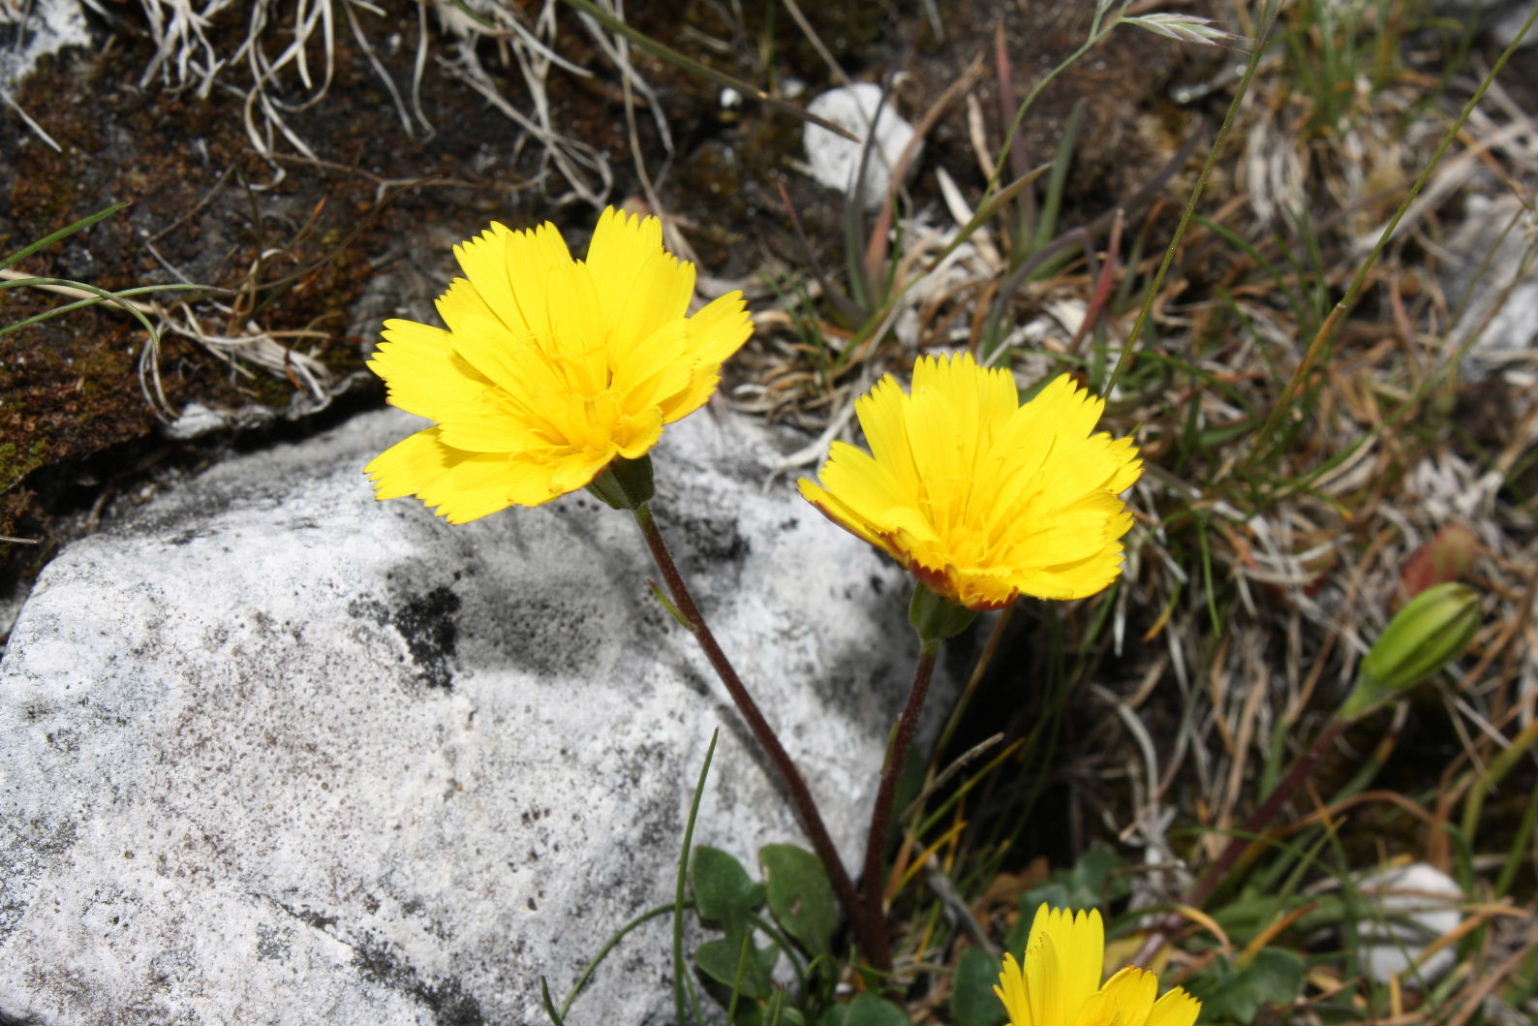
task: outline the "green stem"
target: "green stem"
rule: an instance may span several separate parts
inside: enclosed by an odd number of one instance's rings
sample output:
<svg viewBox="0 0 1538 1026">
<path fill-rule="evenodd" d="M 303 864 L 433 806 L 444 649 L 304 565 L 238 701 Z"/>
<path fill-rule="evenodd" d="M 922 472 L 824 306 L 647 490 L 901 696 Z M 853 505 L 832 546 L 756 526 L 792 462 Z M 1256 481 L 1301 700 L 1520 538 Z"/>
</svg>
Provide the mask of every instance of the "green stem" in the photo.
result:
<svg viewBox="0 0 1538 1026">
<path fill-rule="evenodd" d="M 884 908 L 885 870 L 885 853 L 899 778 L 915 736 L 933 673 L 939 646 L 939 640 L 925 640 L 922 645 L 909 694 L 887 749 L 877 795 L 870 822 L 862 878 L 865 906 L 876 920 L 883 948 L 890 950 Z"/>
<path fill-rule="evenodd" d="M 805 780 L 716 641 L 676 565 L 647 505 L 642 505 L 633 511 L 638 525 L 672 599 L 765 755 L 770 759 L 779 774 L 817 856 L 822 863 L 854 931 L 859 948 L 879 971 L 890 971 L 890 955 L 878 907 L 868 908 L 863 904 L 831 838 Z"/>
</svg>

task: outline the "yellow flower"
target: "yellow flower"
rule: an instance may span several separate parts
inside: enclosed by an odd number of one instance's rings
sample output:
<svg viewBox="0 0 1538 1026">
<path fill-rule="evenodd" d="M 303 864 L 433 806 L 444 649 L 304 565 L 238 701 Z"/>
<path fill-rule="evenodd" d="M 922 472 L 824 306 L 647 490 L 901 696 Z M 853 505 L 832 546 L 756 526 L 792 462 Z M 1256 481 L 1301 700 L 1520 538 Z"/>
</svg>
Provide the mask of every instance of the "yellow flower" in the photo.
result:
<svg viewBox="0 0 1538 1026">
<path fill-rule="evenodd" d="M 1009 1016 L 1010 1026 L 1195 1026 L 1202 1003 L 1179 986 L 1158 997 L 1158 979 L 1154 972 L 1134 967 L 1122 968 L 1101 986 L 1104 954 L 1104 927 L 1098 910 L 1075 913 L 1066 909 L 1051 909 L 1044 902 L 1036 913 L 1025 953 L 1025 970 L 1007 953 L 998 984 L 994 989 Z"/>
<path fill-rule="evenodd" d="M 717 387 L 721 364 L 741 346 L 753 329 L 740 292 L 733 292 L 686 316 L 694 290 L 695 268 L 664 251 L 659 220 L 629 216 L 609 208 L 599 218 L 585 261 L 574 260 L 554 224 L 514 232 L 498 223 L 454 250 L 465 277 L 456 279 L 436 304 L 447 330 L 406 320 L 387 321 L 383 342 L 368 365 L 387 382 L 391 404 L 438 422 L 385 451 L 366 467 L 380 500 L 415 494 L 453 524 L 471 521 L 513 505 L 534 506 L 589 485 L 615 458 L 640 459 L 657 443 L 664 427 L 701 407 Z"/>
<path fill-rule="evenodd" d="M 1062 374 L 1022 406 L 1010 371 L 981 368 L 969 354 L 946 358 L 920 357 L 914 369 L 911 396 L 889 374 L 855 404 L 871 452 L 837 441 L 820 473 L 821 485 L 802 478 L 800 492 L 833 521 L 896 557 L 934 592 L 972 610 L 1002 608 L 1022 594 L 1051 599 L 1081 598 L 1103 590 L 1121 573 L 1122 539 L 1133 521 L 1119 495 L 1138 479 L 1142 467 L 1132 440 L 1093 432 L 1104 406 Z"/>
</svg>

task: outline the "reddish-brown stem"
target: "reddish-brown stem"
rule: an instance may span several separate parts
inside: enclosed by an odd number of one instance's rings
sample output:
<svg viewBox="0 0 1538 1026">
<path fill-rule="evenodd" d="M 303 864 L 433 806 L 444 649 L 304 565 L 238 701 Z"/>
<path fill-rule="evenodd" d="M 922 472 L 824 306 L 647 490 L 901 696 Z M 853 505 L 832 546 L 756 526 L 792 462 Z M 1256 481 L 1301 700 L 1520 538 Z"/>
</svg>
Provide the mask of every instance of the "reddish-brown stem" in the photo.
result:
<svg viewBox="0 0 1538 1026">
<path fill-rule="evenodd" d="M 879 971 L 890 971 L 890 955 L 878 905 L 868 908 L 863 905 L 827 829 L 805 780 L 721 649 L 693 599 L 647 506 L 634 510 L 636 520 L 676 608 L 687 624 L 759 745 L 776 768 L 813 847 L 825 870 L 852 926 L 860 950 Z"/>
<path fill-rule="evenodd" d="M 936 641 L 923 644 L 907 700 L 887 749 L 877 795 L 870 822 L 862 878 L 864 904 L 871 912 L 880 934 L 880 943 L 885 950 L 890 950 L 884 906 L 885 874 L 885 852 L 900 775 L 914 739 L 935 665 L 939 645 Z"/>
<path fill-rule="evenodd" d="M 1346 726 L 1343 721 L 1333 720 L 1320 734 L 1308 750 L 1300 757 L 1262 805 L 1246 821 L 1241 832 L 1232 837 L 1216 859 L 1187 896 L 1186 905 L 1200 906 L 1222 882 L 1233 865 L 1293 796 L 1301 785 L 1312 773 L 1327 748 Z"/>
<path fill-rule="evenodd" d="M 1198 908 L 1223 882 L 1234 865 L 1295 794 L 1312 773 L 1328 747 L 1340 734 L 1347 724 L 1340 718 L 1331 721 L 1273 790 L 1266 800 L 1230 839 L 1213 862 L 1184 898 L 1182 905 Z M 1184 921 L 1180 916 L 1170 916 L 1156 924 L 1142 947 L 1134 958 L 1133 965 L 1148 965 L 1170 935 L 1176 931 Z"/>
</svg>

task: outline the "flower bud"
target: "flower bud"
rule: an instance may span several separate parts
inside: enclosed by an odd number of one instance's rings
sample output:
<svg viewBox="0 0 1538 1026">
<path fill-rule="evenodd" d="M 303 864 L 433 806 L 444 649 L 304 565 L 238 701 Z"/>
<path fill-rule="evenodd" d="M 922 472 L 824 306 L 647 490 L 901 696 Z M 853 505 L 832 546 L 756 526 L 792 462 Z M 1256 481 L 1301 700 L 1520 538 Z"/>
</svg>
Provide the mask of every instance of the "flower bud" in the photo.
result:
<svg viewBox="0 0 1538 1026">
<path fill-rule="evenodd" d="M 922 582 L 917 582 L 910 602 L 909 619 L 919 635 L 923 646 L 928 650 L 943 640 L 959 635 L 975 620 L 977 613 L 935 592 Z"/>
<path fill-rule="evenodd" d="M 589 492 L 615 510 L 636 510 L 650 501 L 654 493 L 652 462 L 648 454 L 632 460 L 616 457 L 601 471 L 587 487 Z"/>
<path fill-rule="evenodd" d="M 1407 691 L 1460 656 L 1468 646 L 1481 623 L 1478 592 L 1461 583 L 1444 583 L 1422 591 L 1397 613 L 1361 662 L 1355 687 L 1340 710 L 1342 719 L 1354 720 Z"/>
</svg>

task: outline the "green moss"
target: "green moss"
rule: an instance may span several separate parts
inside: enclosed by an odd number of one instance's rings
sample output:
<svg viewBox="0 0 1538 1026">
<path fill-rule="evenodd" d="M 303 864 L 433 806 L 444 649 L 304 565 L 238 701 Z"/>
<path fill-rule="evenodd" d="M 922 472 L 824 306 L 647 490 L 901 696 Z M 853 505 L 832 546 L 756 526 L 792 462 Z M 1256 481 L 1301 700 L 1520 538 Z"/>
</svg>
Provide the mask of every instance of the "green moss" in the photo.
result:
<svg viewBox="0 0 1538 1026">
<path fill-rule="evenodd" d="M 46 463 L 49 448 L 45 440 L 37 437 L 24 447 L 13 442 L 0 442 L 0 492 L 8 491 L 34 470 Z"/>
</svg>

